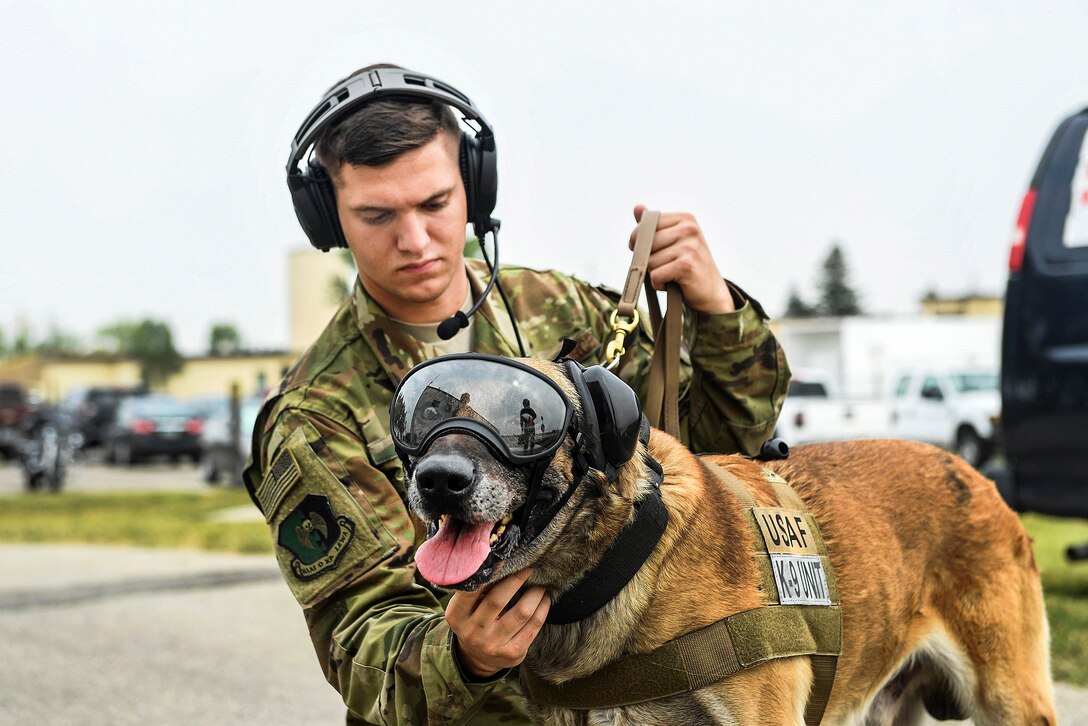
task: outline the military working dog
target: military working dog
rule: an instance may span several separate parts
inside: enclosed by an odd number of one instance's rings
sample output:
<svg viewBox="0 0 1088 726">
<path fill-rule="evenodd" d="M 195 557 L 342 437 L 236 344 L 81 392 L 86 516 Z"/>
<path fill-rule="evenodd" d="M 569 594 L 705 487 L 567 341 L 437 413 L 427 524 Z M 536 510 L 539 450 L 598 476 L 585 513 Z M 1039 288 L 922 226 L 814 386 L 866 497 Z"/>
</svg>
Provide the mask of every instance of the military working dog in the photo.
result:
<svg viewBox="0 0 1088 726">
<path fill-rule="evenodd" d="M 823 724 L 911 724 L 927 710 L 937 718 L 973 718 L 976 724 L 1055 724 L 1045 611 L 1031 541 L 990 482 L 957 457 L 929 445 L 888 439 L 797 446 L 785 460 L 762 462 L 738 455 L 696 456 L 674 438 L 658 430 L 639 438 L 634 454 L 614 468 L 580 465 L 578 430 L 591 429 L 575 367 L 528 359 L 519 362 L 551 380 L 569 401 L 571 424 L 547 443 L 558 422 L 537 421 L 547 415 L 520 382 L 509 393 L 512 425 L 486 424 L 505 439 L 487 440 L 473 426 L 490 418 L 479 392 L 441 391 L 437 372 L 393 418 L 403 444 L 422 441 L 420 423 L 442 417 L 460 420 L 411 452 L 403 451 L 411 507 L 431 533 L 415 557 L 421 573 L 438 585 L 473 590 L 529 566 L 535 569 L 530 582 L 545 585 L 556 598 L 591 571 L 635 518 L 636 504 L 658 493 L 668 515 L 667 527 L 635 574 L 606 605 L 576 622 L 544 625 L 522 666 L 548 685 L 590 677 L 624 654 L 645 653 L 734 614 L 762 607 L 766 594 L 752 553 L 759 543 L 740 501 L 708 462 L 742 482 L 759 506 L 779 507 L 764 467 L 787 480 L 817 522 L 837 585 L 841 610 L 841 653 L 823 719 Z M 576 708 L 528 702 L 535 720 L 549 724 L 802 724 L 814 677 L 812 656 L 772 659 L 686 693 L 612 708 Z M 543 460 L 518 459 L 529 427 L 554 450 Z M 507 380 L 500 374 L 486 381 L 492 396 Z"/>
</svg>

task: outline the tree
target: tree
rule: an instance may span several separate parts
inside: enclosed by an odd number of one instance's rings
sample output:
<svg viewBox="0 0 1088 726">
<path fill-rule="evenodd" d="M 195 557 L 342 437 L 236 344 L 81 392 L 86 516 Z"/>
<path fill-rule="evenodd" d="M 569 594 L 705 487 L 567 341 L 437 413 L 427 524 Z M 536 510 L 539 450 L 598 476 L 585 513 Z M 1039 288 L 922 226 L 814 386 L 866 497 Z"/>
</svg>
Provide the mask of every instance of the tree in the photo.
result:
<svg viewBox="0 0 1088 726">
<path fill-rule="evenodd" d="M 860 315 L 861 311 L 858 295 L 849 282 L 849 271 L 841 246 L 836 241 L 822 266 L 821 274 L 818 286 L 820 293 L 818 308 L 821 314 L 834 317 Z"/>
<path fill-rule="evenodd" d="M 45 338 L 38 342 L 34 347 L 37 352 L 46 355 L 56 355 L 75 354 L 80 352 L 81 345 L 78 337 L 70 332 L 62 330 L 53 322 Z"/>
<path fill-rule="evenodd" d="M 210 332 L 209 347 L 209 355 L 216 356 L 224 356 L 238 353 L 242 348 L 241 335 L 234 325 L 222 322 L 213 324 Z"/>
<path fill-rule="evenodd" d="M 22 355 L 31 352 L 33 345 L 32 339 L 33 335 L 28 322 L 24 318 L 17 321 L 15 334 L 11 349 L 11 352 L 15 355 Z"/>
<path fill-rule="evenodd" d="M 801 298 L 796 286 L 791 286 L 787 306 L 785 313 L 785 317 L 798 318 L 810 318 L 819 315 L 816 306 L 809 304 Z"/>
<path fill-rule="evenodd" d="M 140 364 L 142 382 L 149 387 L 163 384 L 169 376 L 181 369 L 183 365 L 183 359 L 174 347 L 171 330 L 165 322 L 152 319 L 145 319 L 138 322 L 121 321 L 102 328 L 98 332 L 98 336 L 108 343 L 115 352 L 135 358 Z"/>
</svg>

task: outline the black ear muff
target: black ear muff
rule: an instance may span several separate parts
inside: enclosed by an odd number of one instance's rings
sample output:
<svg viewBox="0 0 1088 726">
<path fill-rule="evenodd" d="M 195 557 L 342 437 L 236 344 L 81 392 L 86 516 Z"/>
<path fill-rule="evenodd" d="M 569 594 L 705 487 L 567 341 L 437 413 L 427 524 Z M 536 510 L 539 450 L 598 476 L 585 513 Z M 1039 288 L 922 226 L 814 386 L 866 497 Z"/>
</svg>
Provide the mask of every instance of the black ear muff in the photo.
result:
<svg viewBox="0 0 1088 726">
<path fill-rule="evenodd" d="M 626 383 L 599 364 L 585 369 L 575 361 L 567 360 L 566 366 L 580 399 L 587 427 L 587 439 L 597 444 L 590 444 L 587 449 L 587 461 L 594 468 L 603 470 L 606 464 L 616 468 L 627 462 L 633 455 L 637 445 L 642 417 L 641 404 L 636 394 Z"/>
<path fill-rule="evenodd" d="M 632 388 L 601 365 L 594 365 L 584 370 L 585 384 L 592 398 L 597 418 L 597 424 L 601 439 L 601 448 L 608 463 L 617 468 L 628 461 L 633 455 L 638 441 L 642 417 L 641 403 Z"/>
<path fill-rule="evenodd" d="M 495 207 L 497 195 L 497 162 L 492 138 L 490 145 L 491 149 L 487 150 L 479 138 L 463 132 L 460 139 L 459 156 L 461 174 L 466 194 L 468 218 L 477 237 L 482 240 L 492 226 L 491 215 Z"/>
<path fill-rule="evenodd" d="M 316 160 L 310 159 L 305 170 L 288 175 L 288 183 L 295 211 L 300 224 L 313 246 L 322 251 L 328 251 L 334 247 L 347 247 L 340 225 L 332 181 L 322 166 Z"/>
</svg>

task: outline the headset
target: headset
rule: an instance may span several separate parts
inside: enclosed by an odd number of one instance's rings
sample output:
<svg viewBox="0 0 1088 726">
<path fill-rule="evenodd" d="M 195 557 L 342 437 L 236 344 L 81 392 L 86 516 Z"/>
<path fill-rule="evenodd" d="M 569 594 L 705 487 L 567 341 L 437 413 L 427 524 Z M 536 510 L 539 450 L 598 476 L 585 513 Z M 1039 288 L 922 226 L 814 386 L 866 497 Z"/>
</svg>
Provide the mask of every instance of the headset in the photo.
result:
<svg viewBox="0 0 1088 726">
<path fill-rule="evenodd" d="M 496 283 L 510 318 L 521 355 L 526 355 L 519 328 L 506 294 L 498 280 L 498 233 L 501 222 L 491 216 L 497 200 L 497 156 L 493 129 L 469 98 L 452 86 L 430 76 L 395 66 L 382 66 L 356 73 L 335 85 L 309 114 L 293 138 L 287 168 L 287 181 L 296 215 L 311 244 L 321 251 L 347 246 L 339 219 L 332 179 L 312 153 L 314 144 L 321 132 L 375 98 L 421 99 L 437 101 L 461 110 L 463 123 L 473 129 L 473 134 L 462 130 L 459 145 L 459 166 L 466 195 L 467 213 L 490 273 L 485 289 L 467 313 L 459 311 L 437 326 L 438 335 L 446 341 L 469 325 L 469 318 L 476 313 Z M 484 244 L 488 231 L 493 235 L 494 260 L 488 257 Z"/>
<path fill-rule="evenodd" d="M 369 101 L 380 98 L 422 99 L 438 101 L 462 111 L 464 122 L 475 130 L 475 135 L 462 130 L 459 149 L 460 170 L 466 192 L 468 219 L 481 243 L 488 232 L 497 230 L 499 222 L 491 217 L 497 198 L 497 163 L 493 129 L 467 96 L 451 86 L 430 76 L 398 67 L 379 67 L 348 77 L 329 90 L 307 117 L 293 138 L 287 168 L 287 180 L 297 218 L 313 246 L 322 251 L 347 246 L 339 220 L 332 181 L 324 168 L 312 155 L 313 146 L 320 133 Z"/>
</svg>

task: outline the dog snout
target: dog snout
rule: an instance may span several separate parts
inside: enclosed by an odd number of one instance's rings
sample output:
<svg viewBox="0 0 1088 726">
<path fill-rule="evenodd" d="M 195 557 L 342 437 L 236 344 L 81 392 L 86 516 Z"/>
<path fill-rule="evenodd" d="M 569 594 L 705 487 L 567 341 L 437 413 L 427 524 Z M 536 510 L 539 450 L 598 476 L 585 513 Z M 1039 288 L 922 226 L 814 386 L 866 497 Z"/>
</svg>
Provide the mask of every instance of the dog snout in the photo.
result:
<svg viewBox="0 0 1088 726">
<path fill-rule="evenodd" d="M 414 473 L 414 480 L 422 496 L 432 504 L 438 506 L 455 504 L 471 486 L 475 479 L 476 471 L 472 461 L 462 456 L 447 454 L 436 454 L 425 457 L 418 465 Z"/>
</svg>

